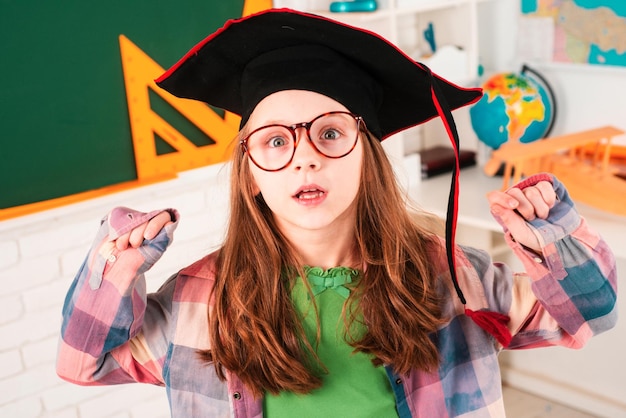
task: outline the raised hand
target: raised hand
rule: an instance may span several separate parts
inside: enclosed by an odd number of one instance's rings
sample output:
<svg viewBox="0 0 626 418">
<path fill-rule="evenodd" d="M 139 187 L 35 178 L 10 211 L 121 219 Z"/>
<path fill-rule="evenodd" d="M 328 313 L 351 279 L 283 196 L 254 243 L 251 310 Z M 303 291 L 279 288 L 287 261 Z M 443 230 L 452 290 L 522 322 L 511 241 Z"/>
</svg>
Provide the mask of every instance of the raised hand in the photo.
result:
<svg viewBox="0 0 626 418">
<path fill-rule="evenodd" d="M 115 239 L 115 243 L 118 250 L 124 250 L 130 247 L 137 248 L 142 245 L 144 239 L 150 240 L 157 236 L 163 227 L 173 223 L 169 212 L 163 211 L 158 214 L 147 221 L 135 227 L 128 232 L 121 235 Z"/>
<path fill-rule="evenodd" d="M 552 207 L 553 208 L 557 201 L 556 195 L 552 183 L 545 181 L 541 181 L 534 185 L 523 188 L 514 187 L 504 192 L 500 191 L 492 191 L 487 196 L 490 206 L 491 213 L 500 220 L 501 224 L 506 227 L 517 242 L 535 251 L 540 251 L 541 247 L 537 238 L 527 223 L 537 218 L 546 219 Z"/>
</svg>

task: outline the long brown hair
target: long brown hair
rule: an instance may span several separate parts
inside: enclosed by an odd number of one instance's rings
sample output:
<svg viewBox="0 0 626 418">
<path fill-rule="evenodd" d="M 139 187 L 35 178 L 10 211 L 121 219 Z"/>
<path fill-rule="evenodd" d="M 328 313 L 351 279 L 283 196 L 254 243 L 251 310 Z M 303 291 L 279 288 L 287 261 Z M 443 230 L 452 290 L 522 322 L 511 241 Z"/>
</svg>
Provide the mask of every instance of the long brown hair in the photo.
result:
<svg viewBox="0 0 626 418">
<path fill-rule="evenodd" d="M 315 363 L 317 358 L 305 335 L 290 297 L 291 286 L 294 278 L 285 274 L 287 266 L 302 267 L 298 254 L 277 227 L 271 212 L 260 194 L 255 196 L 248 158 L 237 148 L 233 156 L 231 179 L 231 213 L 225 241 L 217 259 L 215 284 L 209 320 L 210 349 L 200 354 L 205 360 L 213 363 L 220 378 L 226 379 L 225 369 L 236 374 L 256 397 L 266 392 L 276 394 L 282 391 L 307 393 L 321 385 L 322 381 Z M 366 328 L 364 335 L 346 339 L 356 350 L 372 355 L 374 365 L 389 364 L 399 373 L 407 373 L 410 369 L 432 370 L 439 362 L 437 350 L 429 336 L 442 322 L 432 260 L 439 260 L 440 242 L 407 211 L 405 200 L 396 181 L 392 167 L 381 144 L 368 133 L 362 133 L 361 139 L 364 149 L 360 188 L 357 197 L 357 212 L 354 232 L 355 246 L 365 270 L 347 302 L 351 309 L 343 309 L 347 330 L 353 321 L 363 321 Z"/>
</svg>

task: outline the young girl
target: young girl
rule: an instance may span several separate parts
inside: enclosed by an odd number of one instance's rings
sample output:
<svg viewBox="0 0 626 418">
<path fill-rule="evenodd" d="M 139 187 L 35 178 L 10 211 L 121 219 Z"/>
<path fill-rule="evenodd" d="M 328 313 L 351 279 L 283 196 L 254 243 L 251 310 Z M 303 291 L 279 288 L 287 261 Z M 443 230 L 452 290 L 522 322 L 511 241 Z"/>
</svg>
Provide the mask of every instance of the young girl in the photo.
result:
<svg viewBox="0 0 626 418">
<path fill-rule="evenodd" d="M 166 386 L 173 417 L 503 417 L 504 413 L 497 356 L 502 347 L 582 346 L 590 337 L 612 327 L 615 321 L 616 275 L 613 257 L 603 240 L 577 214 L 562 184 L 549 174 L 534 175 L 506 192 L 492 192 L 488 197 L 493 214 L 503 227 L 507 241 L 527 270 L 515 275 L 505 266 L 491 262 L 486 252 L 454 245 L 450 218 L 446 240 L 429 231 L 422 216 L 409 212 L 380 141 L 396 132 L 440 115 L 453 138 L 457 137 L 448 110 L 476 101 L 481 92 L 459 88 L 434 75 L 377 35 L 312 15 L 284 10 L 272 10 L 231 22 L 194 48 L 156 83 L 177 96 L 197 99 L 242 115 L 242 127 L 232 159 L 231 216 L 223 247 L 172 276 L 156 293 L 146 295 L 143 275 L 159 258 L 170 243 L 179 218 L 175 209 L 142 213 L 119 207 L 108 215 L 66 299 L 58 364 L 58 375 L 69 381 L 85 385 L 142 382 Z"/>
</svg>

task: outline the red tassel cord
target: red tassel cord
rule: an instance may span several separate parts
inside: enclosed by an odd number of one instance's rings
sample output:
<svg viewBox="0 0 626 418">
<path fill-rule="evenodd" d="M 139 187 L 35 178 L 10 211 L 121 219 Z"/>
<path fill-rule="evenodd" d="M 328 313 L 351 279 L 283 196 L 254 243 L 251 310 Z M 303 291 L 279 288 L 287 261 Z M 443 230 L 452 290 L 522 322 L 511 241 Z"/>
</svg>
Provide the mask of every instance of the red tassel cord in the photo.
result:
<svg viewBox="0 0 626 418">
<path fill-rule="evenodd" d="M 509 316 L 496 312 L 485 310 L 476 311 L 466 308 L 464 313 L 483 329 L 493 336 L 504 348 L 508 347 L 512 339 L 512 335 L 507 327 L 507 325 L 510 320 Z"/>
</svg>

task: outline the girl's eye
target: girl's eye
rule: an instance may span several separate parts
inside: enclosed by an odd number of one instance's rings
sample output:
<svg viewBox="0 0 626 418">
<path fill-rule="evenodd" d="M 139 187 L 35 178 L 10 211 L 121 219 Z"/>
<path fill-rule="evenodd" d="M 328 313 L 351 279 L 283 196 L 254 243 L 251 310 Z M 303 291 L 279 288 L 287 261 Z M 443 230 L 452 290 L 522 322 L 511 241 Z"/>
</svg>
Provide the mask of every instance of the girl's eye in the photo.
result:
<svg viewBox="0 0 626 418">
<path fill-rule="evenodd" d="M 273 137 L 268 139 L 267 143 L 269 147 L 276 148 L 284 146 L 287 144 L 287 140 L 283 137 L 276 136 L 278 137 Z"/>
<path fill-rule="evenodd" d="M 341 135 L 341 133 L 336 129 L 331 128 L 326 130 L 322 132 L 322 139 L 327 140 L 333 140 L 338 139 Z"/>
</svg>

